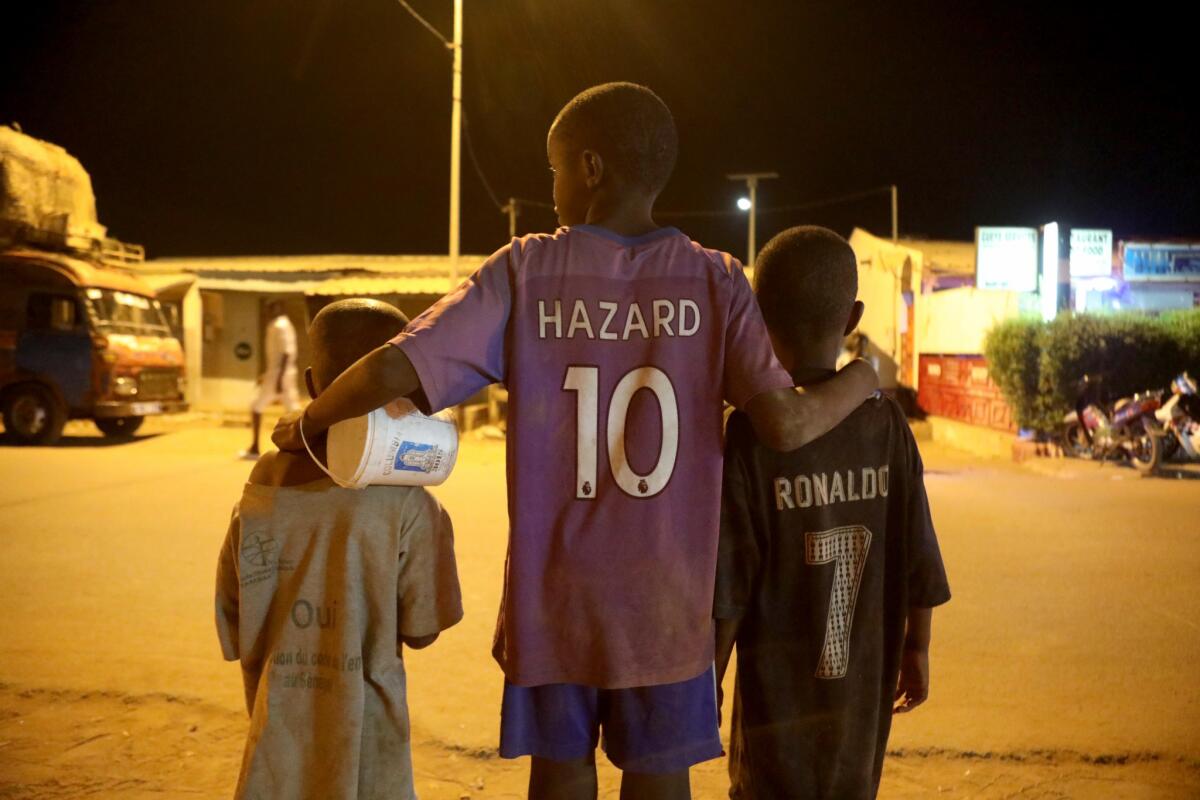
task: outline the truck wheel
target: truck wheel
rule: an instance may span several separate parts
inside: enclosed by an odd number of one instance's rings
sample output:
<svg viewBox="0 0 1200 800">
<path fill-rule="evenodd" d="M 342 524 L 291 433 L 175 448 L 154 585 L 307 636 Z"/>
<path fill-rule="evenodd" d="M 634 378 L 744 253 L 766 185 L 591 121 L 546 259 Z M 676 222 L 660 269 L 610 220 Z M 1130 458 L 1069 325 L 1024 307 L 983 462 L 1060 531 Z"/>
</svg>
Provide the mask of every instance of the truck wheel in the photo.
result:
<svg viewBox="0 0 1200 800">
<path fill-rule="evenodd" d="M 66 420 L 66 413 L 49 390 L 41 386 L 29 385 L 16 388 L 8 396 L 4 404 L 4 418 L 7 433 L 20 445 L 46 445 L 55 443 L 61 436 Z"/>
<path fill-rule="evenodd" d="M 97 427 L 106 437 L 128 437 L 133 435 L 144 421 L 144 416 L 129 416 L 127 417 L 118 417 L 98 418 L 94 420 Z"/>
</svg>

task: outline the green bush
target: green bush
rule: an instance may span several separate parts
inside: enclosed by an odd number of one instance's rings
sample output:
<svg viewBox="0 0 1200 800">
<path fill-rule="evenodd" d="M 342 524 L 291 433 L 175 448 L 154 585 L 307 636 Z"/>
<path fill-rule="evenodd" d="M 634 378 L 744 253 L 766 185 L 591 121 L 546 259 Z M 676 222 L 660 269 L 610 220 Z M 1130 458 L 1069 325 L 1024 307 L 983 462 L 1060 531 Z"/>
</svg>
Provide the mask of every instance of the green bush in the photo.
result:
<svg viewBox="0 0 1200 800">
<path fill-rule="evenodd" d="M 1042 323 L 1036 319 L 1024 318 L 1012 318 L 1000 322 L 987 333 L 984 344 L 984 353 L 988 362 L 990 375 L 1002 391 L 1015 416 L 1018 425 L 1022 427 L 1037 427 L 1036 423 L 1040 416 L 1038 383 L 1040 372 L 1039 360 L 1040 352 L 1038 337 Z"/>
<path fill-rule="evenodd" d="M 1064 315 L 1048 323 L 1024 318 L 1003 321 L 988 332 L 983 349 L 992 375 L 1013 410 L 1018 426 L 1049 432 L 1057 428 L 1063 416 L 1074 407 L 1079 381 L 1085 375 L 1103 378 L 1103 392 L 1111 399 L 1148 389 L 1163 388 L 1183 368 L 1200 375 L 1200 309 L 1152 317 L 1130 313 L 1106 315 Z"/>
<path fill-rule="evenodd" d="M 1163 325 L 1169 330 L 1172 337 L 1180 346 L 1187 370 L 1194 377 L 1200 378 L 1200 307 L 1189 310 L 1168 312 L 1159 317 Z"/>
</svg>

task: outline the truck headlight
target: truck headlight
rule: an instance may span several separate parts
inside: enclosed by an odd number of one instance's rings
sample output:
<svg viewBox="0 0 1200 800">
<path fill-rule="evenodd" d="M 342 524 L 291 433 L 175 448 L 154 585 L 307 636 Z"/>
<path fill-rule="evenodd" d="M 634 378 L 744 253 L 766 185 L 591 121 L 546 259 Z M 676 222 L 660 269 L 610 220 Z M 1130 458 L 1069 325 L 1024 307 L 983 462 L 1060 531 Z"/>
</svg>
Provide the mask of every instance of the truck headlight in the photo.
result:
<svg viewBox="0 0 1200 800">
<path fill-rule="evenodd" d="M 186 396 L 187 384 L 187 379 L 185 375 L 181 374 L 177 378 L 177 390 L 180 397 Z"/>
<path fill-rule="evenodd" d="M 136 380 L 130 377 L 122 376 L 114 378 L 112 385 L 112 390 L 115 395 L 121 397 L 130 397 L 136 395 L 138 390 Z"/>
</svg>

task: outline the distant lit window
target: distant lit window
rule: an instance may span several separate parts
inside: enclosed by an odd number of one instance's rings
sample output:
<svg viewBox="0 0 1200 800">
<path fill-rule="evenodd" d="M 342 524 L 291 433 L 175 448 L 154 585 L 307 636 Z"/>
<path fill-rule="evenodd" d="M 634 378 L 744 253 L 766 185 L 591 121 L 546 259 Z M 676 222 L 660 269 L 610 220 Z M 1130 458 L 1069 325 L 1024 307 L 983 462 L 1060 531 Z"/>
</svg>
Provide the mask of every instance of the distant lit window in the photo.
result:
<svg viewBox="0 0 1200 800">
<path fill-rule="evenodd" d="M 167 320 L 163 316 L 161 306 L 149 297 L 106 289 L 89 289 L 87 293 L 89 310 L 92 320 L 96 327 L 105 332 L 139 335 L 162 335 L 169 332 Z"/>
</svg>

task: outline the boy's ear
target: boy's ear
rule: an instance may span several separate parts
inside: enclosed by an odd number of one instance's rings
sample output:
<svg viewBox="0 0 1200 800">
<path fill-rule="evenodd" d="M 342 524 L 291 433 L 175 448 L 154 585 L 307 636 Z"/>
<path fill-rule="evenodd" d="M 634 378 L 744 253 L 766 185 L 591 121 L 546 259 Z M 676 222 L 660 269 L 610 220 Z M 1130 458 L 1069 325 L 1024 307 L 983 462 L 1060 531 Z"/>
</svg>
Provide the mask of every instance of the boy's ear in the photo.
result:
<svg viewBox="0 0 1200 800">
<path fill-rule="evenodd" d="M 315 399 L 317 396 L 313 379 L 312 367 L 306 367 L 304 374 L 305 384 L 308 392 L 311 399 Z"/>
<path fill-rule="evenodd" d="M 849 335 L 857 328 L 860 323 L 865 310 L 865 304 L 860 300 L 856 300 L 852 308 L 848 318 L 846 327 L 844 331 L 844 335 Z"/>
<path fill-rule="evenodd" d="M 585 182 L 588 189 L 593 190 L 599 186 L 604 177 L 605 165 L 601 156 L 595 151 L 584 149 L 581 154 L 583 162 Z"/>
</svg>

